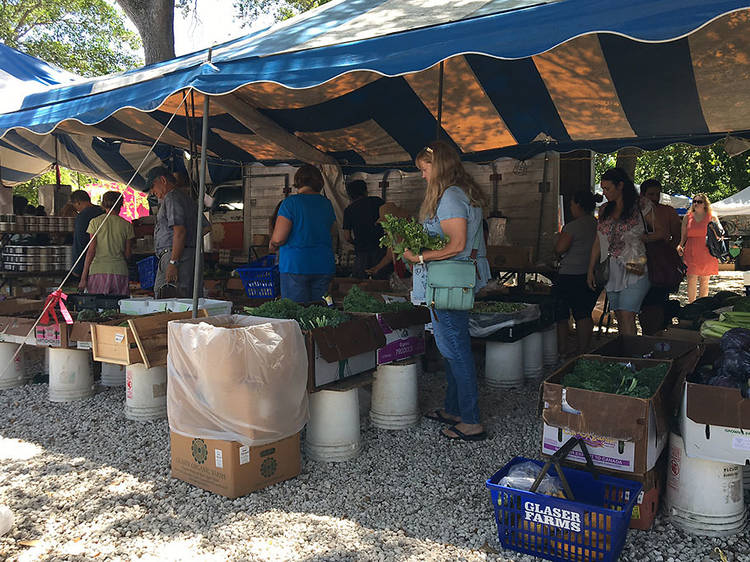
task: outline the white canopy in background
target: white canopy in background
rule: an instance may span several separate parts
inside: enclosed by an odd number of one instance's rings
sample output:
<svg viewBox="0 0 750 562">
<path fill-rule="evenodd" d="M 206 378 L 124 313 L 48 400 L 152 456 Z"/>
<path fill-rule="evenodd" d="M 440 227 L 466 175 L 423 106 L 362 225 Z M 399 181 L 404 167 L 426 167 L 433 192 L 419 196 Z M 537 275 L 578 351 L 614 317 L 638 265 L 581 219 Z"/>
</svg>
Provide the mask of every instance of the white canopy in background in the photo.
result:
<svg viewBox="0 0 750 562">
<path fill-rule="evenodd" d="M 712 204 L 711 206 L 714 213 L 720 216 L 745 215 L 750 215 L 750 186 L 727 198 Z"/>
</svg>

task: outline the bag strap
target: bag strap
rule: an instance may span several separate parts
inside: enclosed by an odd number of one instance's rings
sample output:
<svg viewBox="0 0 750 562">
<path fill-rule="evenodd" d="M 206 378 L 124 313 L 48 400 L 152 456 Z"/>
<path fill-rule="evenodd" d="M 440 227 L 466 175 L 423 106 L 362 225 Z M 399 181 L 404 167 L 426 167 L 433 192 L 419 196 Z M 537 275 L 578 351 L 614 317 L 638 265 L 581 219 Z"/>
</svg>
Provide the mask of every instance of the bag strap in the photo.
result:
<svg viewBox="0 0 750 562">
<path fill-rule="evenodd" d="M 478 255 L 478 251 L 480 243 L 480 234 L 483 230 L 483 228 L 481 221 L 474 239 L 470 256 L 472 260 L 476 260 Z"/>
<path fill-rule="evenodd" d="M 644 228 L 644 232 L 645 234 L 649 234 L 648 226 L 645 220 L 645 217 L 639 204 L 639 211 L 643 224 Z"/>
</svg>

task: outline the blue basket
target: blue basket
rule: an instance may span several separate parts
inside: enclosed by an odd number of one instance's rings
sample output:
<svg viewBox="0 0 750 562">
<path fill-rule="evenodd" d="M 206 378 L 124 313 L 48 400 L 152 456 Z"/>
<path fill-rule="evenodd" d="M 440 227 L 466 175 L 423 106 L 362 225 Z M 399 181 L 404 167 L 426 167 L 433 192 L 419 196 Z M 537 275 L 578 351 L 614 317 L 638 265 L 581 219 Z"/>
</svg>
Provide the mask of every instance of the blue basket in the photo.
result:
<svg viewBox="0 0 750 562">
<path fill-rule="evenodd" d="M 156 274 L 158 266 L 158 259 L 154 256 L 150 256 L 137 262 L 139 281 L 142 289 L 150 289 L 154 287 Z"/>
<path fill-rule="evenodd" d="M 587 471 L 563 468 L 563 472 L 575 497 L 576 501 L 505 487 L 498 484 L 514 465 L 530 461 L 542 467 L 545 463 L 517 456 L 485 482 L 491 494 L 500 541 L 504 548 L 555 561 L 598 562 L 616 561 L 623 547 L 633 509 L 643 486 L 638 482 L 602 475 L 596 477 Z M 549 470 L 549 475 L 558 476 L 553 465 Z"/>
<path fill-rule="evenodd" d="M 247 296 L 251 298 L 276 298 L 279 294 L 279 269 L 275 262 L 276 256 L 271 254 L 236 269 L 243 283 Z"/>
</svg>

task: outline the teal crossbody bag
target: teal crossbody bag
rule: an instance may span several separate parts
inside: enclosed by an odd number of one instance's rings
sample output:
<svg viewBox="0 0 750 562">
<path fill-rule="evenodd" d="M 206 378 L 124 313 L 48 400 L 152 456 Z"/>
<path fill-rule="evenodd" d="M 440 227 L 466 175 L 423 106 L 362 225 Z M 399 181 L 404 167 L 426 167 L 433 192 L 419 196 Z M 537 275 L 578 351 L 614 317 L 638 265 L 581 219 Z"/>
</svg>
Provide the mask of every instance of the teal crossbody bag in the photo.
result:
<svg viewBox="0 0 750 562">
<path fill-rule="evenodd" d="M 475 289 L 477 281 L 477 268 L 476 261 L 479 245 L 480 228 L 475 237 L 470 258 L 466 260 L 443 260 L 431 262 L 427 265 L 427 275 L 426 302 L 429 307 L 439 310 L 468 310 L 473 309 Z"/>
</svg>

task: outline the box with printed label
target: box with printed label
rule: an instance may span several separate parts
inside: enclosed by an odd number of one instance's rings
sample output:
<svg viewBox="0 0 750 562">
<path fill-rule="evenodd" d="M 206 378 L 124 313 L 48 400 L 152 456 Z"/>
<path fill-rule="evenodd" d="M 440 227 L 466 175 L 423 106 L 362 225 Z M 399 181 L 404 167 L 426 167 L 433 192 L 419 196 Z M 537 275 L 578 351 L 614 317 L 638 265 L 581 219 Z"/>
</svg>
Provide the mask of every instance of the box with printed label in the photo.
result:
<svg viewBox="0 0 750 562">
<path fill-rule="evenodd" d="M 621 362 L 622 358 L 588 355 L 572 360 L 556 371 L 543 384 L 539 408 L 545 425 L 541 449 L 544 454 L 552 454 L 572 436 L 580 436 L 585 439 L 591 453 L 594 464 L 607 469 L 644 474 L 653 468 L 668 441 L 670 415 L 673 410 L 672 391 L 685 365 L 670 361 L 628 358 L 627 361 L 637 369 L 668 363 L 669 369 L 660 386 L 651 398 L 644 398 L 593 391 L 579 388 L 565 388 L 562 383 L 564 376 L 573 369 L 577 360 L 582 358 L 603 363 Z M 567 458 L 583 462 L 582 453 L 574 452 Z M 690 353 L 699 357 L 699 349 Z"/>
<path fill-rule="evenodd" d="M 184 436 L 171 431 L 170 435 L 171 447 L 171 473 L 173 477 L 194 485 L 208 491 L 230 498 L 236 498 L 279 482 L 296 477 L 301 471 L 300 433 L 269 444 L 256 446 L 247 446 L 235 441 L 218 440 Z"/>
<path fill-rule="evenodd" d="M 414 307 L 413 309 L 393 312 L 377 313 L 351 313 L 355 316 L 370 316 L 375 318 L 385 337 L 385 345 L 377 350 L 377 361 L 378 365 L 404 360 L 425 353 L 424 325 L 431 321 L 429 310 L 425 307 Z"/>
</svg>

